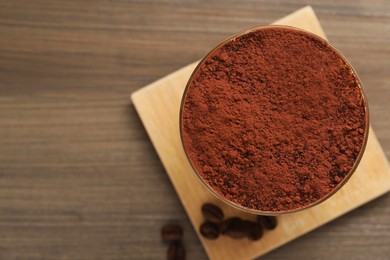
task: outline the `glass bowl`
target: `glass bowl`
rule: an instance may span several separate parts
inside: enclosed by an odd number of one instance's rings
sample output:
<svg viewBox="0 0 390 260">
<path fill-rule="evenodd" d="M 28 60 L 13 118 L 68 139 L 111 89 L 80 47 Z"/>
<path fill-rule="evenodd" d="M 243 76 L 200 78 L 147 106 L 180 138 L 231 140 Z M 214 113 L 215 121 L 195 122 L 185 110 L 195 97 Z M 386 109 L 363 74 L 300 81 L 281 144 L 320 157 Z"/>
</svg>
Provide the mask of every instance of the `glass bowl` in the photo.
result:
<svg viewBox="0 0 390 260">
<path fill-rule="evenodd" d="M 199 63 L 190 77 L 185 88 L 181 102 L 179 117 L 179 122 L 181 142 L 187 158 L 196 175 L 200 181 L 208 190 L 212 194 L 217 198 L 227 204 L 239 210 L 249 213 L 259 215 L 269 215 L 273 216 L 301 211 L 317 205 L 323 202 L 329 198 L 344 186 L 356 170 L 360 162 L 366 147 L 369 131 L 369 115 L 367 99 L 362 88 L 361 82 L 356 72 L 344 56 L 333 46 L 324 39 L 319 36 L 301 29 L 289 26 L 279 25 L 268 25 L 266 26 L 259 26 L 248 29 L 228 38 L 219 44 L 208 53 Z M 216 192 L 202 177 L 198 172 L 186 150 L 184 143 L 182 129 L 182 113 L 188 88 L 193 78 L 200 66 L 202 66 L 207 59 L 218 49 L 230 41 L 235 39 L 235 38 L 252 32 L 265 29 L 271 29 L 273 28 L 282 28 L 286 30 L 293 30 L 301 32 L 315 38 L 320 41 L 324 42 L 338 54 L 351 69 L 357 80 L 363 99 L 365 111 L 365 127 L 363 141 L 360 151 L 352 167 L 340 183 L 330 192 L 316 201 L 306 205 L 292 209 L 283 211 L 266 211 L 245 207 L 226 198 L 222 195 Z"/>
</svg>

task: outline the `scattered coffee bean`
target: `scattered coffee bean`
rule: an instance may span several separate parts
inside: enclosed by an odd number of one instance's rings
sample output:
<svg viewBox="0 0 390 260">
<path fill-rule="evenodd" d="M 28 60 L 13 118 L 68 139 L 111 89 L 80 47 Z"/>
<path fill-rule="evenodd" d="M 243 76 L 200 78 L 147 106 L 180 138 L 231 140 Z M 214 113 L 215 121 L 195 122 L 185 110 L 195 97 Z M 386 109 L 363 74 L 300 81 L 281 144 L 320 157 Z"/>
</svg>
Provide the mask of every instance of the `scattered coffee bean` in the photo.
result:
<svg viewBox="0 0 390 260">
<path fill-rule="evenodd" d="M 217 206 L 213 204 L 209 203 L 207 203 L 203 205 L 201 210 L 206 220 L 216 223 L 220 223 L 223 219 L 224 218 L 224 214 L 222 210 Z"/>
<path fill-rule="evenodd" d="M 234 218 L 227 219 L 224 225 L 223 230 L 224 230 L 223 234 L 233 238 L 236 239 L 240 239 L 245 237 L 248 236 L 252 226 L 252 222 L 240 219 L 236 217 Z"/>
<path fill-rule="evenodd" d="M 252 240 L 253 241 L 259 240 L 263 235 L 263 229 L 261 225 L 257 223 L 253 222 L 250 222 L 252 223 L 252 227 L 248 235 L 247 234 L 248 239 Z"/>
<path fill-rule="evenodd" d="M 215 239 L 219 237 L 220 233 L 220 229 L 218 225 L 212 222 L 208 221 L 205 221 L 200 227 L 200 233 L 206 238 L 211 239 Z"/>
<path fill-rule="evenodd" d="M 219 207 L 211 203 L 207 203 L 202 206 L 202 212 L 204 217 L 206 221 L 201 225 L 199 230 L 202 236 L 208 239 L 217 239 L 221 235 L 225 235 L 230 237 L 234 239 L 241 239 L 247 237 L 249 240 L 256 241 L 262 238 L 263 234 L 263 229 L 271 230 L 275 229 L 277 225 L 277 221 L 276 217 L 272 216 L 258 216 L 256 221 L 243 220 L 239 217 L 231 217 L 224 220 L 223 221 L 224 215 L 223 211 Z"/>
<path fill-rule="evenodd" d="M 182 236 L 183 232 L 181 227 L 177 225 L 173 224 L 166 224 L 168 225 L 164 225 L 161 230 L 161 234 L 163 241 L 177 241 L 182 239 Z"/>
<path fill-rule="evenodd" d="M 258 223 L 264 228 L 270 230 L 272 230 L 276 228 L 277 224 L 277 220 L 275 216 L 258 216 L 257 219 Z"/>
<path fill-rule="evenodd" d="M 232 223 L 237 222 L 235 221 L 240 221 L 242 220 L 238 217 L 230 217 L 232 218 L 228 218 L 223 221 L 220 226 L 220 230 L 221 234 L 225 235 L 226 232 L 231 224 Z"/>
<path fill-rule="evenodd" d="M 184 260 L 186 255 L 185 249 L 184 248 L 180 242 L 172 242 L 169 247 L 167 253 L 167 259 L 170 260 Z"/>
</svg>

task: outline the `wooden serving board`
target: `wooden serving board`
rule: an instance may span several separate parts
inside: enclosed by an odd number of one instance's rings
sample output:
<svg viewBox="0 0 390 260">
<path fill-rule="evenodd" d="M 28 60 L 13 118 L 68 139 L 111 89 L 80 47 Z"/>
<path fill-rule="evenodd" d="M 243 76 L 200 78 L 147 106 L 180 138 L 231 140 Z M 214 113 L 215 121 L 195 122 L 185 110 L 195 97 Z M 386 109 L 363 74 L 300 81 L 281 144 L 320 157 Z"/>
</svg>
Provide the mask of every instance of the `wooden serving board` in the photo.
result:
<svg viewBox="0 0 390 260">
<path fill-rule="evenodd" d="M 292 240 L 389 191 L 390 187 L 390 169 L 387 161 L 373 130 L 370 129 L 366 150 L 358 169 L 345 186 L 329 199 L 319 205 L 304 211 L 278 217 L 279 223 L 278 227 L 272 232 L 266 232 L 260 241 L 253 242 L 246 239 L 234 240 L 228 237 L 221 237 L 216 240 L 209 240 L 199 237 L 211 259 L 252 259 L 262 255 Z M 240 216 L 247 219 L 255 219 L 254 215 L 241 212 L 221 202 L 208 192 L 195 175 L 186 157 L 181 144 L 179 132 L 179 111 L 182 95 L 188 79 L 198 62 L 195 62 L 133 93 L 131 98 L 141 119 L 180 198 L 196 231 L 199 233 L 198 229 L 203 220 L 200 209 L 203 203 L 210 202 L 220 205 L 227 216 Z M 275 22 L 277 24 L 290 25 L 304 29 L 325 38 L 325 35 L 314 12 L 311 7 L 307 6 Z"/>
</svg>

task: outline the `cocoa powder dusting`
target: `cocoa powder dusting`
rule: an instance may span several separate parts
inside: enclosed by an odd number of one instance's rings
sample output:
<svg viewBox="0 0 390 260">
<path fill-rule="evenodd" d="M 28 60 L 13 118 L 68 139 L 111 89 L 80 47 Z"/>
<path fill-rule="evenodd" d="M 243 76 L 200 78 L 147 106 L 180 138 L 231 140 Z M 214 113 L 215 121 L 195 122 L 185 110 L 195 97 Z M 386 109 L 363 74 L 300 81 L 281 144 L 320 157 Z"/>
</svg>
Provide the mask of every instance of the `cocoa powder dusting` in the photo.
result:
<svg viewBox="0 0 390 260">
<path fill-rule="evenodd" d="M 364 99 L 357 79 L 350 67 L 333 48 L 325 42 L 298 30 L 274 27 L 255 31 L 237 37 L 221 46 L 205 59 L 189 83 L 183 105 L 181 127 L 183 142 L 189 158 L 197 172 L 213 190 L 232 202 L 251 209 L 276 212 L 296 209 L 315 202 L 333 191 L 346 176 L 353 166 L 362 147 L 366 129 Z"/>
</svg>

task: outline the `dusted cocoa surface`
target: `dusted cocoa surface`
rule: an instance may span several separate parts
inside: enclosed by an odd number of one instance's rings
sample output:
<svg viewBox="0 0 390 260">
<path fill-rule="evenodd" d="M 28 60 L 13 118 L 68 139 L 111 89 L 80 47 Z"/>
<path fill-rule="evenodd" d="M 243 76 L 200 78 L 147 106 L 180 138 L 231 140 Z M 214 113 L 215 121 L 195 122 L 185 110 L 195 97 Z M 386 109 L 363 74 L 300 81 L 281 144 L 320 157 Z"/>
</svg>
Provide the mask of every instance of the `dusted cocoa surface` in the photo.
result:
<svg viewBox="0 0 390 260">
<path fill-rule="evenodd" d="M 358 82 L 351 69 L 338 54 L 326 42 L 300 31 L 274 27 L 255 31 L 238 37 L 221 46 L 205 59 L 194 75 L 187 89 L 182 112 L 182 135 L 185 149 L 195 169 L 209 186 L 216 192 L 232 202 L 248 208 L 264 211 L 284 211 L 296 209 L 315 202 L 333 191 L 346 176 L 352 167 L 362 147 L 366 127 L 364 101 Z"/>
</svg>

